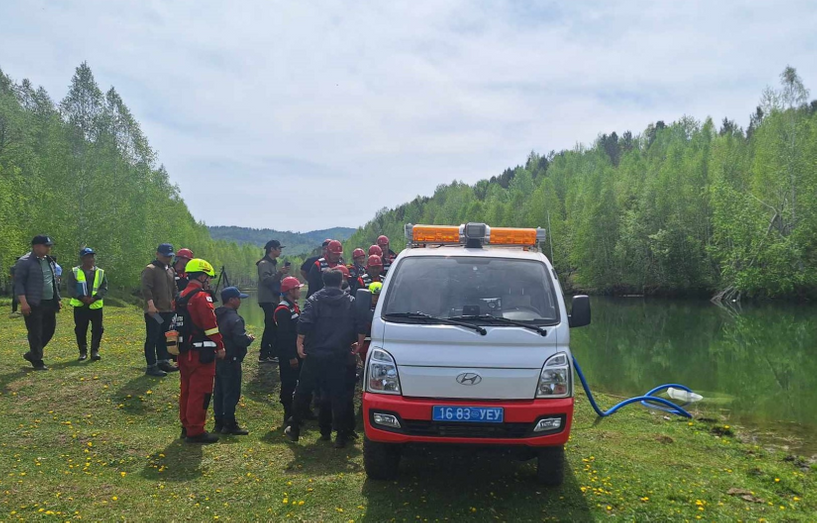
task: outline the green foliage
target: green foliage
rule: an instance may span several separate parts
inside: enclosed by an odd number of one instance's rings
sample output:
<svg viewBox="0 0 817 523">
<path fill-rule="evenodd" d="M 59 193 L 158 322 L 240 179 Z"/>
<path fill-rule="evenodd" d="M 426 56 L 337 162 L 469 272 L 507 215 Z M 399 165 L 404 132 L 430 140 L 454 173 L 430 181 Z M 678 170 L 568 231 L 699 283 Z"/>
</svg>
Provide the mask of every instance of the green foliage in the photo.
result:
<svg viewBox="0 0 817 523">
<path fill-rule="evenodd" d="M 662 121 L 650 125 L 639 137 L 630 133 L 601 135 L 594 145 L 541 156 L 533 151 L 523 165 L 471 186 L 458 182 L 438 186 L 432 198 L 419 197 L 392 210 L 384 209 L 350 238 L 346 248 L 370 245 L 379 234 L 387 234 L 398 248 L 404 244 L 403 223 L 457 224 L 468 221 L 482 221 L 498 226 L 550 226 L 554 264 L 568 288 L 617 293 L 713 294 L 723 297 L 801 297 L 817 295 L 817 101 L 807 104 L 808 92 L 792 67 L 782 73 L 780 90 L 767 89 L 745 132 L 727 118 L 719 131 L 709 119 L 702 123 L 686 116 L 668 125 Z M 550 244 L 542 247 L 550 257 Z"/>
<path fill-rule="evenodd" d="M 216 266 L 225 265 L 234 283 L 244 284 L 252 281 L 256 273 L 254 264 L 261 255 L 258 249 L 212 239 L 206 227 L 193 218 L 163 166 L 157 164 L 156 157 L 138 123 L 113 87 L 104 95 L 97 85 L 89 67 L 84 62 L 77 69 L 64 100 L 57 107 L 42 87 L 36 90 L 27 79 L 17 85 L 0 71 L 0 268 L 5 274 L 16 258 L 29 250 L 29 240 L 37 233 L 48 233 L 58 242 L 54 252 L 64 267 L 75 265 L 78 249 L 87 245 L 97 249 L 99 264 L 107 269 L 113 288 L 127 291 L 136 287 L 141 269 L 150 261 L 158 243 L 171 242 L 178 248 L 187 247 Z"/>
<path fill-rule="evenodd" d="M 355 231 L 355 229 L 342 227 L 300 233 L 288 231 L 281 231 L 270 229 L 260 229 L 230 226 L 211 226 L 207 228 L 214 239 L 233 241 L 239 244 L 249 244 L 262 247 L 271 239 L 276 239 L 286 246 L 285 255 L 303 255 L 311 252 L 328 238 L 337 239 L 341 241 L 348 239 Z"/>
</svg>

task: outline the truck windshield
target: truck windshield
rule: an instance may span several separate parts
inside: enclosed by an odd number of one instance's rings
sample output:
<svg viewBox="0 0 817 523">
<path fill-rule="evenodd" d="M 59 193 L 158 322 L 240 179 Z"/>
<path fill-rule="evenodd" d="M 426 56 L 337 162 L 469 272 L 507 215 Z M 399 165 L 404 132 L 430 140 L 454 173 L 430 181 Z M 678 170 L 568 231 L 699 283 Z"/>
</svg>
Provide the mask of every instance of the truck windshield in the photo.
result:
<svg viewBox="0 0 817 523">
<path fill-rule="evenodd" d="M 509 322 L 491 322 L 489 316 L 539 325 L 552 325 L 559 322 L 559 310 L 555 291 L 546 265 L 540 261 L 509 258 L 454 256 L 424 256 L 405 258 L 393 271 L 381 315 L 389 321 L 412 322 L 411 317 L 399 313 L 417 312 L 437 317 L 463 319 L 471 317 L 478 322 L 483 315 L 482 321 L 493 326 L 513 325 Z"/>
</svg>

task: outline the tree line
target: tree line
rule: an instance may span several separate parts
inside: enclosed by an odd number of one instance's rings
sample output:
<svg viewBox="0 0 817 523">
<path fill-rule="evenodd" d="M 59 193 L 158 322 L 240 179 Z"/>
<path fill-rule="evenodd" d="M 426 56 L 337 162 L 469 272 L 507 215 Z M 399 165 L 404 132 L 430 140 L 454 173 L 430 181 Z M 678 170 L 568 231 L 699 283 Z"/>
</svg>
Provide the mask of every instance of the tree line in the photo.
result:
<svg viewBox="0 0 817 523">
<path fill-rule="evenodd" d="M 170 242 L 177 248 L 188 247 L 217 267 L 225 265 L 234 283 L 247 284 L 255 279 L 255 262 L 263 255 L 260 248 L 213 240 L 204 224 L 196 221 L 187 208 L 177 186 L 173 184 L 136 120 L 114 87 L 103 93 L 95 81 L 91 69 L 84 62 L 76 70 L 64 99 L 56 104 L 42 87 L 37 88 L 27 79 L 17 84 L 0 70 L 0 267 L 5 275 L 17 257 L 29 251 L 31 238 L 40 233 L 49 234 L 57 241 L 54 251 L 63 267 L 75 266 L 80 247 L 89 246 L 97 250 L 99 264 L 107 270 L 113 288 L 126 291 L 138 288 L 140 271 L 152 258 L 159 243 Z"/>
<path fill-rule="evenodd" d="M 669 124 L 659 120 L 641 133 L 603 134 L 591 145 L 540 155 L 532 151 L 524 164 L 472 185 L 459 182 L 438 186 L 433 196 L 417 198 L 394 209 L 382 209 L 347 242 L 347 246 L 368 245 L 380 234 L 388 235 L 396 247 L 404 244 L 404 223 L 457 224 L 475 220 L 496 226 L 548 227 L 552 244 L 544 245 L 567 289 L 619 294 L 709 295 L 719 299 L 736 300 L 742 297 L 773 298 L 805 298 L 817 296 L 817 100 L 808 103 L 808 92 L 794 68 L 788 67 L 782 72 L 778 89 L 766 88 L 746 130 L 726 118 L 718 128 L 710 118 L 702 122 L 687 116 Z"/>
</svg>

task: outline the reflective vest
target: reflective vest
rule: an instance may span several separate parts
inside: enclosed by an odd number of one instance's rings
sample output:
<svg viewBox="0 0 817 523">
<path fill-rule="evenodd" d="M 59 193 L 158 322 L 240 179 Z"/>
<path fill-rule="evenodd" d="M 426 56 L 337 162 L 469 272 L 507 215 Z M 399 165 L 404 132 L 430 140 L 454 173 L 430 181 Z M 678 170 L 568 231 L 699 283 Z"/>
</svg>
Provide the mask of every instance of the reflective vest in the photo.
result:
<svg viewBox="0 0 817 523">
<path fill-rule="evenodd" d="M 81 296 L 96 296 L 100 286 L 104 278 L 104 270 L 95 267 L 94 270 L 95 273 L 92 290 L 89 294 L 85 273 L 80 266 L 72 268 L 78 286 L 82 291 L 77 293 Z M 103 308 L 103 300 L 100 299 L 93 302 L 89 305 L 89 309 L 94 310 Z M 76 298 L 72 298 L 69 303 L 72 307 L 82 307 L 86 305 L 83 302 Z"/>
<path fill-rule="evenodd" d="M 382 283 L 382 282 L 385 277 L 386 276 L 382 274 L 377 276 L 377 280 L 366 272 L 358 278 L 358 284 L 360 288 L 368 289 L 369 285 L 374 282 L 378 282 Z"/>
</svg>

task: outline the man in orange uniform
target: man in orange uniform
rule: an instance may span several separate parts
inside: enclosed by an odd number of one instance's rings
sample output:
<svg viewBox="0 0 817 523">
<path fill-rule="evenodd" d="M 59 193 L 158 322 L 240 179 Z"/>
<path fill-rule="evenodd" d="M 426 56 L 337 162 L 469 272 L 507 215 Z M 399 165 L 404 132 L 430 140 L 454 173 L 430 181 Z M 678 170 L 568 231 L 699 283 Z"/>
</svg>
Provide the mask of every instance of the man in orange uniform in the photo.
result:
<svg viewBox="0 0 817 523">
<path fill-rule="evenodd" d="M 215 271 L 207 261 L 200 259 L 191 259 L 185 268 L 190 282 L 176 300 L 176 327 L 180 337 L 179 342 L 180 354 L 178 358 L 181 378 L 181 391 L 179 403 L 182 435 L 188 443 L 208 444 L 218 442 L 218 436 L 206 432 L 204 428 L 213 388 L 216 367 L 215 362 L 216 358 L 223 359 L 226 353 L 214 310 L 212 297 L 208 291 L 211 278 L 215 277 Z"/>
</svg>

